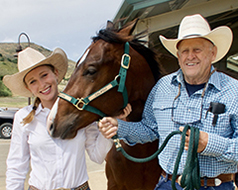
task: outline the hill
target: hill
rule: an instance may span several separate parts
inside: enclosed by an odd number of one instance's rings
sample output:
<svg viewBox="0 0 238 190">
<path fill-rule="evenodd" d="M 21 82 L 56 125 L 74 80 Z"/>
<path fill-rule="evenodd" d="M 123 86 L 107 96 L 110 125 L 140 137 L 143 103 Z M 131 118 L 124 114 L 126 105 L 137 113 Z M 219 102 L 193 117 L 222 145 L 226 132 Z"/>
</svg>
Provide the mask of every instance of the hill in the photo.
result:
<svg viewBox="0 0 238 190">
<path fill-rule="evenodd" d="M 18 44 L 16 43 L 0 43 L 0 80 L 2 80 L 3 76 L 8 74 L 10 75 L 15 73 L 18 72 L 17 63 L 17 58 L 16 49 Z M 61 88 L 63 88 L 62 85 L 64 86 L 71 75 L 73 71 L 75 66 L 75 62 L 71 60 L 69 60 L 69 66 L 66 74 L 65 79 L 61 84 Z M 30 43 L 30 47 L 31 47 L 36 50 L 37 50 L 47 57 L 48 56 L 52 53 L 52 51 L 36 44 L 34 43 Z M 25 49 L 28 45 L 28 43 L 21 43 L 22 49 Z M 0 87 L 2 82 L 3 81 L 0 81 Z"/>
</svg>

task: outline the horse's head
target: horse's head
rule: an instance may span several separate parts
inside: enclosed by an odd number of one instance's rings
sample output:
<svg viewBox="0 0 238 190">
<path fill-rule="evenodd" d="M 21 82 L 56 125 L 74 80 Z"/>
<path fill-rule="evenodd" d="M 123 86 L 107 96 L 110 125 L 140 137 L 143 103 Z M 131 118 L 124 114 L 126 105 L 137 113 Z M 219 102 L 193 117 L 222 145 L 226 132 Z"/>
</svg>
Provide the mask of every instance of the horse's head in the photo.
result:
<svg viewBox="0 0 238 190">
<path fill-rule="evenodd" d="M 152 59 L 153 55 L 147 52 L 144 56 L 141 55 L 142 49 L 135 51 L 132 45 L 136 37 L 131 35 L 131 34 L 138 20 L 135 20 L 122 29 L 116 30 L 111 22 L 108 22 L 107 28 L 99 32 L 98 36 L 94 37 L 92 44 L 88 47 L 83 55 L 76 64 L 76 67 L 66 87 L 54 105 L 48 118 L 48 130 L 53 137 L 59 137 L 63 139 L 67 139 L 75 137 L 78 129 L 85 127 L 94 121 L 96 121 L 102 117 L 102 114 L 113 116 L 119 115 L 122 111 L 125 105 L 123 92 L 118 92 L 121 75 L 118 77 L 119 72 L 121 68 L 121 61 L 125 51 L 129 50 L 129 53 L 131 60 L 126 78 L 126 87 L 129 101 L 132 105 L 134 111 L 130 116 L 132 121 L 138 119 L 138 113 L 141 114 L 144 102 L 150 90 L 155 83 L 155 79 L 145 57 L 145 55 L 150 59 Z M 143 47 L 138 43 L 134 43 L 134 47 L 138 46 L 139 47 Z M 126 42 L 130 42 L 130 46 L 125 47 Z M 157 70 L 158 65 L 154 62 L 154 66 Z"/>
</svg>

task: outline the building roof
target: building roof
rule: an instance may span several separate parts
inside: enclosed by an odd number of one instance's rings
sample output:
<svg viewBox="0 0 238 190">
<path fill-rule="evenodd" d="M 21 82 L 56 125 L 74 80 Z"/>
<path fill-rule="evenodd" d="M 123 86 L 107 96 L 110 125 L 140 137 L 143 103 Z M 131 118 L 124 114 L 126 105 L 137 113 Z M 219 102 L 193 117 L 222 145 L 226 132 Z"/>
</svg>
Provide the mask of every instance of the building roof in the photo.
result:
<svg viewBox="0 0 238 190">
<path fill-rule="evenodd" d="M 163 35 L 168 38 L 176 38 L 177 36 L 178 27 L 183 17 L 190 14 L 194 14 L 198 13 L 202 15 L 207 19 L 211 26 L 211 29 L 221 25 L 228 25 L 231 29 L 238 26 L 238 0 L 125 0 L 114 18 L 114 21 L 124 18 L 121 24 L 125 25 L 124 24 L 135 19 L 136 17 L 140 19 L 135 29 L 135 33 L 145 30 L 147 30 L 149 34 L 149 41 L 152 42 L 154 47 L 159 47 L 161 45 L 158 39 L 159 35 Z"/>
<path fill-rule="evenodd" d="M 159 51 L 160 52 L 170 54 L 162 45 L 159 39 L 159 35 L 163 35 L 167 38 L 177 38 L 178 27 L 181 21 L 184 16 L 198 13 L 205 17 L 209 23 L 212 29 L 223 25 L 227 25 L 232 29 L 233 33 L 233 42 L 231 48 L 228 53 L 227 56 L 217 63 L 216 62 L 216 67 L 226 73 L 238 79 L 238 63 L 234 65 L 234 63 L 230 61 L 233 55 L 237 53 L 238 35 L 238 0 L 124 0 L 119 10 L 116 14 L 113 21 L 117 21 L 120 20 L 120 25 L 123 25 L 139 17 L 139 20 L 133 33 L 138 33 L 142 31 L 148 31 L 148 35 L 146 39 L 149 42 L 149 46 Z M 231 56 L 227 61 L 226 59 L 230 56 Z"/>
</svg>

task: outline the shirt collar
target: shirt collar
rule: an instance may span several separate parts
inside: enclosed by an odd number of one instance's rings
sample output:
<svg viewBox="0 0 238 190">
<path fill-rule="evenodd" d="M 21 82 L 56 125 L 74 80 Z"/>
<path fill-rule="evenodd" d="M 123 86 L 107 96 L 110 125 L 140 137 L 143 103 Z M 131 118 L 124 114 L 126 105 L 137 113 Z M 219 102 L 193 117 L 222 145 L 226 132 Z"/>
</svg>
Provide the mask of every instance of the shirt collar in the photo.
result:
<svg viewBox="0 0 238 190">
<path fill-rule="evenodd" d="M 214 86 L 216 89 L 220 91 L 221 89 L 221 82 L 219 76 L 219 74 L 216 70 L 211 76 L 209 80 L 208 84 Z M 212 72 L 215 68 L 212 66 L 211 71 Z"/>
<path fill-rule="evenodd" d="M 36 110 L 35 115 L 37 115 L 41 112 L 44 111 L 48 112 L 51 110 L 47 108 L 43 108 L 41 103 L 40 103 Z"/>
<path fill-rule="evenodd" d="M 216 88 L 216 89 L 220 91 L 221 89 L 220 81 L 219 76 L 217 71 L 215 71 L 211 76 L 209 79 L 208 84 L 208 86 L 212 86 Z M 171 84 L 178 85 L 180 82 L 183 86 L 184 84 L 184 79 L 183 74 L 181 69 L 178 70 L 178 71 L 173 74 Z M 211 72 L 215 69 L 212 65 L 211 67 Z"/>
<path fill-rule="evenodd" d="M 179 69 L 179 70 L 173 73 L 172 76 L 173 74 L 171 84 L 178 85 L 179 83 L 183 84 L 183 74 L 181 69 Z"/>
</svg>

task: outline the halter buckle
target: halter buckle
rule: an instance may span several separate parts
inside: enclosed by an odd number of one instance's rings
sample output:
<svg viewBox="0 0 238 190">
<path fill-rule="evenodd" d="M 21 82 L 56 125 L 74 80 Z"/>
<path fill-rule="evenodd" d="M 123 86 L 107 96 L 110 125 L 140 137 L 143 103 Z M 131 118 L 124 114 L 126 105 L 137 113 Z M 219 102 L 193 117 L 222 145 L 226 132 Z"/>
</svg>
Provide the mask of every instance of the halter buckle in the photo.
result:
<svg viewBox="0 0 238 190">
<path fill-rule="evenodd" d="M 74 105 L 77 109 L 81 111 L 84 110 L 83 108 L 85 104 L 86 105 L 88 104 L 84 102 L 83 98 L 79 98 L 81 99 L 77 98 L 78 102 L 77 100 L 77 104 L 76 102 Z M 81 107 L 79 106 L 82 105 Z"/>
<path fill-rule="evenodd" d="M 123 146 L 121 144 L 119 138 L 115 138 L 117 139 L 113 139 L 114 142 L 117 150 L 119 148 Z"/>
<path fill-rule="evenodd" d="M 131 59 L 130 55 L 126 54 L 123 54 L 121 61 L 121 67 L 125 68 L 123 69 L 128 69 L 130 65 L 130 59 Z M 124 63 L 129 63 L 127 65 Z M 125 60 L 126 59 L 128 60 Z"/>
</svg>

